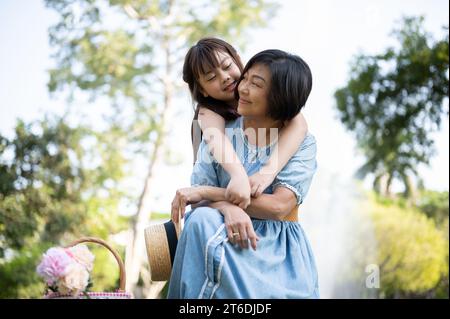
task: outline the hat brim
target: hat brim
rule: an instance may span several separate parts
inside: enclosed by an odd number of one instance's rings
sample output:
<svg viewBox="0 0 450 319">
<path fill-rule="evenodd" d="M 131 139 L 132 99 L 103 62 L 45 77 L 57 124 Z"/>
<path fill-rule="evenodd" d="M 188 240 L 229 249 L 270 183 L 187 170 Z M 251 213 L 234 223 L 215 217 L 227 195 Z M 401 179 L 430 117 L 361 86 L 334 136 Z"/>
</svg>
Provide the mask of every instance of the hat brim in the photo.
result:
<svg viewBox="0 0 450 319">
<path fill-rule="evenodd" d="M 166 281 L 170 279 L 172 266 L 175 256 L 176 248 L 178 241 L 178 233 L 174 224 L 171 220 L 163 224 L 151 225 L 144 230 L 147 255 L 150 268 L 151 280 L 154 281 Z"/>
</svg>

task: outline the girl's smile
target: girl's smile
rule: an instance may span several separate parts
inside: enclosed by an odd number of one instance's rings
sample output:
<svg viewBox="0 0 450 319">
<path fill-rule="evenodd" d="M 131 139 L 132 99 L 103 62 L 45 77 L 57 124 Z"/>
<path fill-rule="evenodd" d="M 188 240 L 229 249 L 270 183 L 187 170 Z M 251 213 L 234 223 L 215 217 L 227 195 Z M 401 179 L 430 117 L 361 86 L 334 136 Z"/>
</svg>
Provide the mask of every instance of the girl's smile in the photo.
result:
<svg viewBox="0 0 450 319">
<path fill-rule="evenodd" d="M 237 81 L 233 81 L 233 82 L 227 85 L 224 89 L 224 91 L 230 92 L 234 92 L 234 90 L 236 86 Z"/>
</svg>

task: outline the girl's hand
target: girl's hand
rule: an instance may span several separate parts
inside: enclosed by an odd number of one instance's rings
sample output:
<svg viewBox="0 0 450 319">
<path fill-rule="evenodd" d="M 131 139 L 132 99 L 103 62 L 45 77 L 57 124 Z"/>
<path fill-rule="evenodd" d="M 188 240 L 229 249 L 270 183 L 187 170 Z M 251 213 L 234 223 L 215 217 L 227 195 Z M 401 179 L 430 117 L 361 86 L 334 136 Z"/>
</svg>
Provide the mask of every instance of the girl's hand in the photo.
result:
<svg viewBox="0 0 450 319">
<path fill-rule="evenodd" d="M 242 249 L 249 248 L 248 241 L 250 241 L 252 248 L 256 251 L 257 243 L 259 239 L 254 230 L 253 225 L 249 216 L 246 212 L 239 207 L 231 204 L 223 208 L 222 210 L 229 240 L 233 244 L 239 244 Z"/>
<path fill-rule="evenodd" d="M 272 174 L 266 173 L 260 171 L 249 177 L 249 179 L 251 190 L 251 196 L 256 198 L 257 197 L 261 195 L 266 188 L 270 186 L 274 179 L 274 177 Z"/>
<path fill-rule="evenodd" d="M 226 188 L 225 197 L 229 202 L 238 206 L 242 209 L 246 209 L 249 204 L 251 200 L 250 195 L 250 187 L 249 180 L 246 174 L 239 174 L 231 177 L 230 181 Z"/>
<path fill-rule="evenodd" d="M 178 189 L 174 198 L 172 202 L 171 215 L 171 219 L 175 222 L 179 222 L 178 217 L 180 209 L 181 211 L 181 218 L 184 218 L 185 210 L 186 206 L 192 204 L 200 202 L 203 199 L 201 193 L 201 187 L 189 187 L 187 188 Z"/>
</svg>

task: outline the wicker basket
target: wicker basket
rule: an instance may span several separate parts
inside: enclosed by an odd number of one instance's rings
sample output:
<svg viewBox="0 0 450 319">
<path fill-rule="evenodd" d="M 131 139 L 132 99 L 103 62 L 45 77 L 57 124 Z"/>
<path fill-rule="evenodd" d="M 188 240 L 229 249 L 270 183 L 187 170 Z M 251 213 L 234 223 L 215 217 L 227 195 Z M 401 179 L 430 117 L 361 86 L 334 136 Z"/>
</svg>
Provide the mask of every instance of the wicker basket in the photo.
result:
<svg viewBox="0 0 450 319">
<path fill-rule="evenodd" d="M 118 264 L 120 272 L 120 277 L 119 288 L 114 292 L 88 292 L 86 296 L 86 294 L 82 293 L 76 297 L 72 295 L 62 294 L 55 292 L 51 292 L 44 296 L 45 299 L 131 299 L 133 298 L 132 294 L 125 291 L 126 277 L 124 265 L 122 260 L 118 253 L 109 245 L 104 241 L 100 239 L 92 237 L 85 237 L 77 240 L 65 247 L 67 248 L 72 247 L 81 243 L 87 242 L 99 244 L 107 248 L 114 256 Z"/>
</svg>

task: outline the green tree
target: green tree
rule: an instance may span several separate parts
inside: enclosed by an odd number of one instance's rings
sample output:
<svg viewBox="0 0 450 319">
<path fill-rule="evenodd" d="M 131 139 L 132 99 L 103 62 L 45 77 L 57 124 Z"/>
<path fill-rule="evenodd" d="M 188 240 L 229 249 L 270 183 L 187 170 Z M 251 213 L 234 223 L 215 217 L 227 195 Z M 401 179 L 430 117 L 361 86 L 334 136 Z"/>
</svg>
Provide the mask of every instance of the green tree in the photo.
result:
<svg viewBox="0 0 450 319">
<path fill-rule="evenodd" d="M 429 217 L 435 220 L 437 225 L 445 225 L 445 221 L 449 219 L 449 192 L 447 191 L 442 192 L 427 190 L 423 190 L 420 194 L 417 203 L 418 208 Z"/>
<path fill-rule="evenodd" d="M 385 298 L 442 297 L 436 290 L 442 283 L 442 279 L 448 278 L 448 241 L 444 232 L 437 228 L 434 221 L 426 216 L 415 207 L 403 207 L 392 201 L 371 197 L 370 206 L 370 212 L 374 225 L 377 244 L 377 263 L 380 268 L 380 296 Z M 448 294 L 443 297 L 448 298 Z"/>
<path fill-rule="evenodd" d="M 53 117 L 27 124 L 19 120 L 15 128 L 14 137 L 9 139 L 0 135 L 0 297 L 12 298 L 17 297 L 40 297 L 45 289 L 42 280 L 36 276 L 35 269 L 43 252 L 51 246 L 64 245 L 76 238 L 88 235 L 108 238 L 104 235 L 114 234 L 125 228 L 127 220 L 118 215 L 118 206 L 121 195 L 105 182 L 107 178 L 113 183 L 120 181 L 122 175 L 120 163 L 120 154 L 111 150 L 105 155 L 98 151 L 105 144 L 101 142 L 102 134 L 81 126 L 74 128 L 69 126 L 64 119 Z M 105 277 L 93 276 L 96 289 L 115 289 L 118 271 Z M 102 256 L 96 267 L 105 266 Z M 87 139 L 91 140 L 90 147 L 85 146 Z M 106 163 L 116 164 L 112 170 Z M 94 157 L 97 165 L 92 164 Z M 99 196 L 100 192 L 107 196 Z"/>
<path fill-rule="evenodd" d="M 432 289 L 427 295 L 439 298 L 449 298 L 449 278 L 448 274 L 449 262 L 449 192 L 447 191 L 442 192 L 427 190 L 422 190 L 417 201 L 417 208 L 428 217 L 434 220 L 439 230 L 441 231 L 446 242 L 446 266 L 447 272 L 442 276 L 440 281 L 437 286 Z"/>
<path fill-rule="evenodd" d="M 134 152 L 144 156 L 148 166 L 142 190 L 136 205 L 136 213 L 132 219 L 130 245 L 127 249 L 127 290 L 133 291 L 136 297 L 146 296 L 153 297 L 162 287 L 161 283 L 157 289 L 146 280 L 142 281 L 145 287 L 138 287 L 139 276 L 148 278 L 147 269 L 142 261 L 145 253 L 143 231 L 150 217 L 154 170 L 158 167 L 163 153 L 164 139 L 167 133 L 167 117 L 173 105 L 174 94 L 181 88 L 181 64 L 188 47 L 203 36 L 217 35 L 242 47 L 248 27 L 264 26 L 274 13 L 275 6 L 264 0 L 227 0 L 201 1 L 171 0 L 82 0 L 75 1 L 46 0 L 46 5 L 57 12 L 60 19 L 49 31 L 51 44 L 55 49 L 54 59 L 57 64 L 50 72 L 49 91 L 67 90 L 71 99 L 77 91 L 88 92 L 92 98 L 108 97 L 115 114 L 108 119 L 108 125 L 114 126 L 126 142 L 123 146 L 123 153 Z"/>
<path fill-rule="evenodd" d="M 449 50 L 448 27 L 443 28 L 447 31 L 443 39 L 436 41 L 424 30 L 422 17 L 417 18 L 404 18 L 402 28 L 392 31 L 398 42 L 397 47 L 391 47 L 381 54 L 373 55 L 358 54 L 351 63 L 350 79 L 346 86 L 337 90 L 335 96 L 340 119 L 347 129 L 355 134 L 358 146 L 366 157 L 366 163 L 358 170 L 357 175 L 362 178 L 370 173 L 374 174 L 374 189 L 385 194 L 390 194 L 390 187 L 394 179 L 400 180 L 405 185 L 405 195 L 410 195 L 415 190 L 411 178 L 418 175 L 417 168 L 420 163 L 427 164 L 434 153 L 433 142 L 430 137 L 430 133 L 439 129 L 443 114 L 448 113 L 448 90 Z"/>
</svg>

